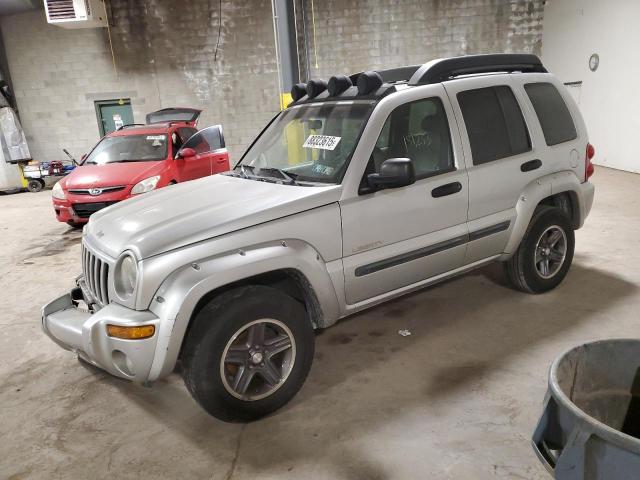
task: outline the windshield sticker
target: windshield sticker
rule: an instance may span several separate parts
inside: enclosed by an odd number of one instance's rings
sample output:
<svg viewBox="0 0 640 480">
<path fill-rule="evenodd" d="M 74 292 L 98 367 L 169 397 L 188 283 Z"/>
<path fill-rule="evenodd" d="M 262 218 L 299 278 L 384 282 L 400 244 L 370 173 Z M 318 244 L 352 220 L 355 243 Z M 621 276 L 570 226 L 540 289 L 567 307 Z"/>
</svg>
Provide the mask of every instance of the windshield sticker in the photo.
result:
<svg viewBox="0 0 640 480">
<path fill-rule="evenodd" d="M 319 164 L 315 164 L 313 167 L 313 171 L 317 173 L 328 176 L 332 175 L 335 169 L 332 167 L 325 165 Z"/>
<path fill-rule="evenodd" d="M 330 136 L 324 135 L 310 135 L 306 140 L 303 145 L 304 148 L 311 148 L 327 150 L 334 150 L 340 141 L 341 137 Z"/>
<path fill-rule="evenodd" d="M 153 147 L 157 147 L 162 146 L 165 140 L 165 136 L 163 135 L 150 135 L 146 136 L 146 141 L 152 141 L 152 145 Z"/>
</svg>

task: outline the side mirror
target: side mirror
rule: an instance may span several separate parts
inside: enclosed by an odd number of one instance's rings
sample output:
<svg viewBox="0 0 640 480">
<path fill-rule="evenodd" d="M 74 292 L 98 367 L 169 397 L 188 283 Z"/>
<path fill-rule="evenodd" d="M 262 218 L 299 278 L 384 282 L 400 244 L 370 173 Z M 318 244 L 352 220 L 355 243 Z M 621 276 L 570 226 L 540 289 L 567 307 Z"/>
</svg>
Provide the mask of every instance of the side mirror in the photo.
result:
<svg viewBox="0 0 640 480">
<path fill-rule="evenodd" d="M 412 161 L 408 158 L 392 158 L 384 161 L 381 166 L 379 173 L 368 174 L 367 179 L 369 185 L 373 191 L 389 188 L 397 188 L 406 186 L 415 183 L 415 173 Z"/>
<path fill-rule="evenodd" d="M 176 156 L 176 158 L 181 158 L 185 159 L 196 156 L 196 151 L 192 148 L 184 148 L 178 152 Z"/>
</svg>

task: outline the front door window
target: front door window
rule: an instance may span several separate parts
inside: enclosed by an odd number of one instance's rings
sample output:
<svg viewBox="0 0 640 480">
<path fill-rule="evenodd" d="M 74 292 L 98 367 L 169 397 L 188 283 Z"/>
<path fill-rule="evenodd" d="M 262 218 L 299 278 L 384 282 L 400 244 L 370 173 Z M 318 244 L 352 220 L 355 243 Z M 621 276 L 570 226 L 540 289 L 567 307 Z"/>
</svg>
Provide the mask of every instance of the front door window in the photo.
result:
<svg viewBox="0 0 640 480">
<path fill-rule="evenodd" d="M 447 120 L 441 100 L 437 98 L 430 98 L 404 104 L 396 108 L 387 119 L 374 149 L 371 160 L 372 164 L 370 171 L 378 172 L 383 161 L 392 158 L 409 158 L 413 162 L 417 179 L 452 170 L 454 166 L 450 135 Z"/>
</svg>

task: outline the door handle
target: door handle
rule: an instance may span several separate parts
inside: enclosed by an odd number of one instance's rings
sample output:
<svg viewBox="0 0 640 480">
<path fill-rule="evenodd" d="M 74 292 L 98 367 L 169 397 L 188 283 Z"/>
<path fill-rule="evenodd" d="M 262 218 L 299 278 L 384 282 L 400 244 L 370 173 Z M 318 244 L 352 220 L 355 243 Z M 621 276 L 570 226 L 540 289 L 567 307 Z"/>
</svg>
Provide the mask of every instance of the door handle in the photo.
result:
<svg viewBox="0 0 640 480">
<path fill-rule="evenodd" d="M 447 184 L 434 188 L 431 193 L 433 198 L 437 198 L 445 196 L 454 194 L 459 192 L 462 190 L 462 186 L 460 182 L 455 182 Z"/>
<path fill-rule="evenodd" d="M 534 170 L 539 168 L 543 165 L 542 164 L 541 160 L 537 159 L 533 159 L 535 160 L 528 161 L 522 164 L 520 168 L 522 172 L 526 172 Z"/>
</svg>

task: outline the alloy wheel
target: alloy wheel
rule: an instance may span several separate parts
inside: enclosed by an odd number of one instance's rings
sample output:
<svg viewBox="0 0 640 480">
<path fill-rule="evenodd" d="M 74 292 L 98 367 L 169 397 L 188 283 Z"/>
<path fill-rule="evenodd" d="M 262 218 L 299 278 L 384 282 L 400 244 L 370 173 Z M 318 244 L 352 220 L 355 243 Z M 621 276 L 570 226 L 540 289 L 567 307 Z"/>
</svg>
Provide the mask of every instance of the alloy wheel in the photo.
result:
<svg viewBox="0 0 640 480">
<path fill-rule="evenodd" d="M 260 319 L 251 322 L 241 328 L 231 337 L 222 354 L 220 365 L 220 373 L 224 387 L 233 396 L 245 401 L 253 401 L 262 399 L 272 394 L 285 383 L 294 366 L 296 351 L 295 340 L 291 331 L 284 323 L 274 319 Z"/>
<path fill-rule="evenodd" d="M 539 238 L 536 244 L 534 264 L 537 272 L 542 278 L 549 279 L 556 275 L 563 265 L 567 252 L 567 238 L 563 229 L 557 225 L 553 225 L 546 229 Z"/>
</svg>

